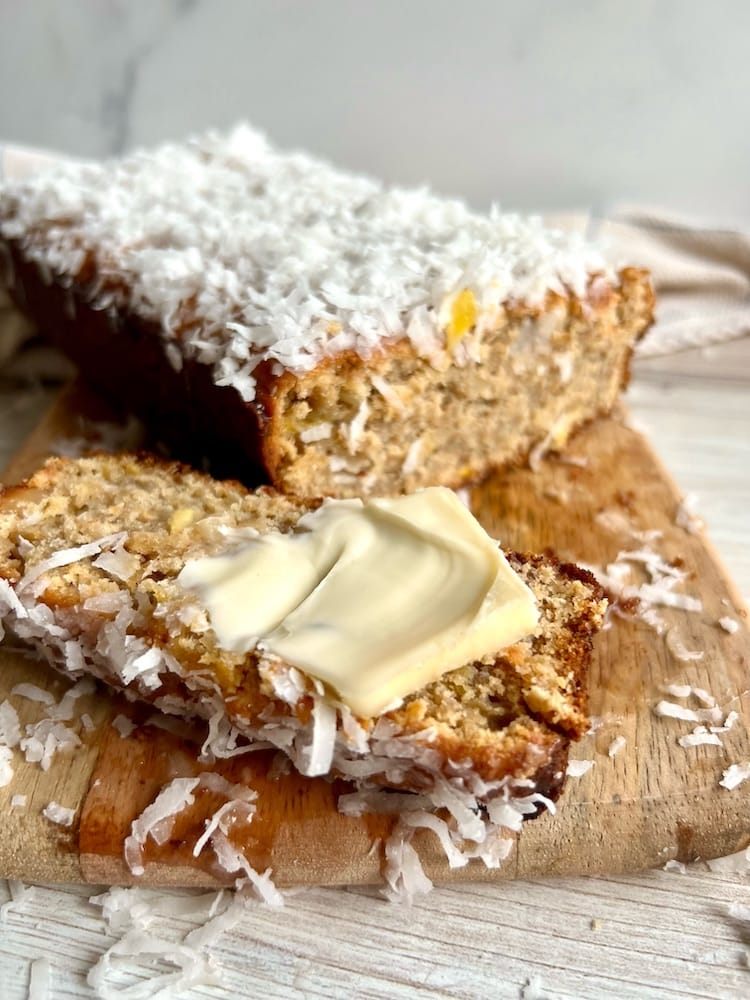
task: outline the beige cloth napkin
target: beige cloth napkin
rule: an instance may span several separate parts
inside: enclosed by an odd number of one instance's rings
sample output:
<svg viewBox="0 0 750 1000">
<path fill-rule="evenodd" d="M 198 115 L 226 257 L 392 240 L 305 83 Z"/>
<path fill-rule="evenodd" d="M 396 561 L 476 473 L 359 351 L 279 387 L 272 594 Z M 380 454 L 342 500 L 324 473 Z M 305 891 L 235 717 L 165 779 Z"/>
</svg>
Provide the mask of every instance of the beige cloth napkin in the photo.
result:
<svg viewBox="0 0 750 1000">
<path fill-rule="evenodd" d="M 583 212 L 550 217 L 551 223 L 593 234 L 604 246 L 607 256 L 615 265 L 630 264 L 646 267 L 651 271 L 657 297 L 656 323 L 637 347 L 638 354 L 645 356 L 664 354 L 748 335 L 750 331 L 750 232 L 715 227 L 662 212 L 635 208 L 616 211 L 602 220 L 594 220 Z M 0 180 L 23 177 L 54 160 L 54 153 L 9 145 L 0 145 Z M 6 296 L 0 290 L 0 366 L 12 356 L 31 331 L 13 310 Z"/>
</svg>

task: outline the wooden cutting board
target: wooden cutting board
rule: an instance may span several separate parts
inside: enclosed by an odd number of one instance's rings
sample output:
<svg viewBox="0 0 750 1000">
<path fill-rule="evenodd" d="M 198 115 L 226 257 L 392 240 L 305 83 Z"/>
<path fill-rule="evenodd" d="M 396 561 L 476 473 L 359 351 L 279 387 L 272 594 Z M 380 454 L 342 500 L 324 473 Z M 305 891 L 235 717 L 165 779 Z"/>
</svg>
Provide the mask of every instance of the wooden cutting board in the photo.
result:
<svg viewBox="0 0 750 1000">
<path fill-rule="evenodd" d="M 750 643 L 746 611 L 704 534 L 685 531 L 674 522 L 681 496 L 644 438 L 628 426 L 623 411 L 578 433 L 566 460 L 549 456 L 537 471 L 519 470 L 496 476 L 472 493 L 472 509 L 487 529 L 509 547 L 525 550 L 555 549 L 562 558 L 603 566 L 622 550 L 635 547 L 630 531 L 661 530 L 656 548 L 666 559 L 679 560 L 690 576 L 681 589 L 703 601 L 700 613 L 664 609 L 663 617 L 677 629 L 687 649 L 704 650 L 703 659 L 687 662 L 675 658 L 663 636 L 635 619 L 618 619 L 598 638 L 591 676 L 591 712 L 600 727 L 575 748 L 572 757 L 595 762 L 583 777 L 569 779 L 556 813 L 526 823 L 506 864 L 489 873 L 481 863 L 450 871 L 433 835 L 422 830 L 415 841 L 429 875 L 441 881 L 561 874 L 616 873 L 732 853 L 750 844 L 750 797 L 747 784 L 731 791 L 719 786 L 723 770 L 733 763 L 750 761 Z M 131 823 L 172 777 L 197 775 L 196 731 L 168 732 L 148 722 L 151 713 L 102 690 L 78 702 L 78 715 L 89 712 L 95 727 L 88 733 L 75 721 L 83 746 L 55 757 L 47 772 L 15 755 L 13 782 L 1 790 L 0 875 L 19 879 L 127 883 L 134 880 L 122 860 L 122 845 Z M 259 793 L 257 814 L 241 835 L 246 855 L 258 870 L 271 866 L 276 884 L 347 884 L 379 881 L 382 845 L 393 821 L 383 816 L 346 817 L 337 813 L 337 797 L 347 786 L 274 772 L 272 754 L 252 753 L 215 766 L 231 780 L 249 782 Z M 192 846 L 218 801 L 206 792 L 180 816 L 169 842 L 149 848 L 143 884 L 214 886 L 223 880 L 210 861 L 192 858 Z M 61 439 L 80 436 L 87 420 L 107 417 L 102 404 L 75 385 L 66 390 L 11 463 L 2 480 L 13 483 L 33 471 Z M 664 696 L 663 685 L 690 684 L 712 692 L 725 714 L 734 709 L 740 717 L 718 746 L 681 747 L 676 740 L 696 724 L 655 716 L 653 706 Z M 60 697 L 68 683 L 7 643 L 0 650 L 0 699 L 9 698 L 26 724 L 43 716 L 43 707 L 9 692 L 19 682 L 33 682 Z M 77 810 L 71 828 L 56 826 L 41 814 L 50 800 Z M 118 713 L 131 717 L 138 727 L 124 739 L 110 723 Z M 740 628 L 731 635 L 717 623 L 722 616 L 737 620 Z M 614 757 L 607 750 L 619 735 L 627 742 Z M 24 808 L 10 808 L 12 795 L 27 795 Z"/>
</svg>

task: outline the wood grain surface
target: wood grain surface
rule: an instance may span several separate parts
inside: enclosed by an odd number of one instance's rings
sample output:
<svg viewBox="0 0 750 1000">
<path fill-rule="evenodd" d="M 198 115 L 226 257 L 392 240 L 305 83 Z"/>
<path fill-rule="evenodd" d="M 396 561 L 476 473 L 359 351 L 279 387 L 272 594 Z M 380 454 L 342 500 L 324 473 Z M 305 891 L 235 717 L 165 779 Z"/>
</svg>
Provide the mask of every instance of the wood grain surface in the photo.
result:
<svg viewBox="0 0 750 1000">
<path fill-rule="evenodd" d="M 423 832 L 418 843 L 427 870 L 435 880 L 481 880 L 534 875 L 626 872 L 656 866 L 673 857 L 685 861 L 728 854 L 745 846 L 750 838 L 750 798 L 719 787 L 722 772 L 731 762 L 750 759 L 750 739 L 743 719 L 750 717 L 747 625 L 741 603 L 703 535 L 689 533 L 674 523 L 680 495 L 645 440 L 621 414 L 581 431 L 566 461 L 550 456 L 537 472 L 518 470 L 494 478 L 472 493 L 472 506 L 480 521 L 508 547 L 537 550 L 554 547 L 562 557 L 602 566 L 633 545 L 632 532 L 659 529 L 658 551 L 668 560 L 680 560 L 689 575 L 684 589 L 704 602 L 702 612 L 663 611 L 669 625 L 678 628 L 687 648 L 705 650 L 703 660 L 687 663 L 674 659 L 663 637 L 637 621 L 617 619 L 598 641 L 591 677 L 591 709 L 600 726 L 573 753 L 595 764 L 581 779 L 570 779 L 557 811 L 525 825 L 511 858 L 497 873 L 478 865 L 450 871 L 431 833 Z M 85 704 L 97 726 L 72 754 L 58 755 L 47 773 L 18 759 L 14 782 L 0 791 L 0 805 L 11 818 L 0 836 L 0 873 L 14 878 L 118 883 L 132 880 L 122 861 L 122 843 L 132 821 L 171 776 L 198 773 L 191 744 L 145 722 L 148 715 L 103 692 Z M 260 791 L 258 814 L 247 828 L 243 846 L 256 868 L 272 867 L 279 885 L 365 883 L 379 879 L 380 858 L 371 843 L 387 834 L 389 822 L 382 817 L 342 817 L 335 808 L 339 787 L 290 775 L 268 780 L 269 755 L 254 754 L 223 764 L 231 778 L 247 780 Z M 664 683 L 689 684 L 712 691 L 724 711 L 738 710 L 741 720 L 722 737 L 723 746 L 681 747 L 676 741 L 691 725 L 652 714 Z M 217 885 L 220 873 L 191 853 L 212 801 L 204 795 L 181 818 L 171 841 L 149 854 L 142 884 Z M 107 410 L 76 388 L 66 390 L 14 459 L 4 479 L 13 482 L 32 471 L 59 440 L 86 433 L 85 417 L 102 420 Z M 59 695 L 65 686 L 43 666 L 4 648 L 0 674 L 0 699 L 22 680 L 32 680 Z M 76 823 L 69 829 L 53 826 L 40 813 L 50 800 L 76 809 Z M 134 713 L 138 728 L 125 739 L 110 725 L 116 713 Z M 11 695 L 29 722 L 40 706 Z M 732 636 L 716 623 L 727 614 L 741 623 Z M 25 809 L 7 809 L 11 794 L 27 794 Z M 617 735 L 626 739 L 622 751 L 612 758 L 607 751 Z"/>
</svg>

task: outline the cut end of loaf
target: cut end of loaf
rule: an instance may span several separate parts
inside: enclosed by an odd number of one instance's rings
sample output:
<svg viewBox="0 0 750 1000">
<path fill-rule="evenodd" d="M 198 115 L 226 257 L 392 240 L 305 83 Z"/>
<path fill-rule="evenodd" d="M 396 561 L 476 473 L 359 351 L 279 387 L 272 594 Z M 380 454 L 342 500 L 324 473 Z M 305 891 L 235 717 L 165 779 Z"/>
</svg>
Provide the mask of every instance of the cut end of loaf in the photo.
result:
<svg viewBox="0 0 750 1000">
<path fill-rule="evenodd" d="M 439 364 L 419 356 L 405 340 L 363 359 L 353 353 L 331 358 L 303 377 L 285 375 L 263 399 L 269 418 L 263 451 L 271 479 L 287 492 L 303 496 L 322 494 L 334 496 L 391 495 L 438 483 L 454 488 L 483 479 L 491 470 L 523 463 L 539 451 L 561 449 L 576 429 L 593 418 L 609 412 L 629 377 L 629 362 L 634 342 L 646 331 L 653 315 L 653 295 L 646 273 L 630 268 L 621 273 L 619 285 L 593 278 L 586 299 L 549 294 L 543 307 L 505 306 L 490 329 L 468 329 L 450 354 L 446 352 Z"/>
</svg>

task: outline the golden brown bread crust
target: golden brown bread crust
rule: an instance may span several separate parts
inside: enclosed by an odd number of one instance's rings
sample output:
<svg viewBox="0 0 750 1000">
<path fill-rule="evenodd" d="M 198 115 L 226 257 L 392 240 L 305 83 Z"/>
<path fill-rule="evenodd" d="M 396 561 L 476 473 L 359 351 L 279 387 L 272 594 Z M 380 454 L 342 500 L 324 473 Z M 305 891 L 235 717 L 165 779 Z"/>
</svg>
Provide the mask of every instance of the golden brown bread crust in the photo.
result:
<svg viewBox="0 0 750 1000">
<path fill-rule="evenodd" d="M 508 302 L 494 331 L 475 346 L 482 362 L 457 365 L 446 354 L 447 368 L 438 370 L 405 339 L 394 340 L 366 360 L 349 351 L 324 360 L 310 373 L 273 375 L 269 362 L 256 368 L 257 396 L 246 404 L 233 388 L 215 385 L 209 366 L 186 359 L 178 372 L 168 361 L 158 326 L 114 305 L 96 309 L 94 296 L 102 290 L 89 264 L 74 281 L 58 282 L 27 257 L 19 241 L 0 241 L 0 261 L 7 256 L 6 280 L 13 298 L 48 338 L 70 356 L 88 382 L 113 402 L 140 415 L 154 436 L 178 456 L 200 466 L 208 456 L 213 474 L 235 476 L 250 484 L 269 480 L 284 492 L 307 496 L 389 494 L 437 483 L 455 488 L 481 479 L 494 469 L 522 463 L 546 437 L 552 446 L 562 446 L 577 427 L 610 410 L 619 391 L 627 384 L 633 345 L 652 322 L 654 299 L 647 272 L 634 267 L 621 270 L 617 285 L 593 275 L 585 301 L 549 292 L 543 308 Z M 352 437 L 359 413 L 367 421 L 360 442 Z M 327 438 L 307 440 L 304 435 L 331 428 Z M 546 345 L 540 355 L 537 339 Z"/>
<path fill-rule="evenodd" d="M 227 543 L 220 529 L 252 525 L 261 530 L 289 530 L 310 504 L 264 489 L 250 494 L 238 483 L 220 483 L 179 465 L 148 457 L 104 455 L 80 460 L 54 459 L 22 486 L 6 489 L 0 497 L 0 579 L 16 586 L 21 578 L 56 552 L 125 531 L 124 551 L 136 562 L 126 582 L 86 558 L 46 571 L 35 599 L 52 611 L 55 624 L 83 649 L 92 673 L 168 711 L 209 716 L 215 712 L 218 694 L 221 710 L 240 730 L 252 735 L 269 717 L 302 726 L 309 723 L 314 701 L 311 687 L 292 706 L 280 699 L 259 655 L 231 653 L 219 648 L 212 631 L 203 629 L 176 577 L 187 559 L 221 550 Z M 511 554 L 512 565 L 536 593 L 541 623 L 535 634 L 498 655 L 448 673 L 382 716 L 401 737 L 438 753 L 445 769 L 469 760 L 474 774 L 489 782 L 508 778 L 532 781 L 546 795 L 554 795 L 562 782 L 568 743 L 586 730 L 586 678 L 593 637 L 602 620 L 601 590 L 586 572 L 548 557 Z M 101 655 L 101 638 L 116 619 L 117 609 L 93 606 L 106 595 L 139 612 L 126 626 L 141 651 L 153 647 L 165 650 L 180 668 L 161 670 L 159 686 L 145 687 L 137 677 L 127 683 L 111 654 Z M 418 789 L 431 778 L 418 762 L 405 769 L 401 785 Z M 6 602 L 4 623 L 24 637 L 24 623 L 16 620 Z M 54 634 L 26 635 L 28 639 L 54 646 Z M 361 719 L 365 732 L 372 734 L 380 719 Z"/>
</svg>

